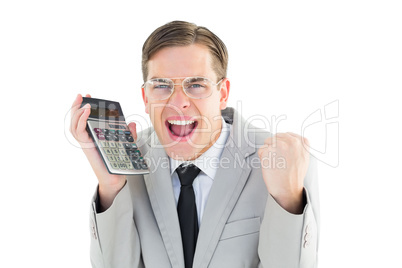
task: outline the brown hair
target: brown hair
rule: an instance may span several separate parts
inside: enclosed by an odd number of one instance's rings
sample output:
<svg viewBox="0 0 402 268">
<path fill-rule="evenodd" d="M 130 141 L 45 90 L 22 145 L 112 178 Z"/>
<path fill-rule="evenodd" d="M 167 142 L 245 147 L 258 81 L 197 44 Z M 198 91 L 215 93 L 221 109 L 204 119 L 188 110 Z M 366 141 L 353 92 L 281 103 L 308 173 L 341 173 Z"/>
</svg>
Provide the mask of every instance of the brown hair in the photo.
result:
<svg viewBox="0 0 402 268">
<path fill-rule="evenodd" d="M 212 55 L 213 67 L 218 79 L 226 77 L 228 61 L 228 53 L 225 45 L 220 38 L 205 27 L 198 26 L 195 24 L 183 21 L 173 21 L 158 28 L 148 37 L 143 46 L 142 51 L 142 68 L 144 83 L 147 79 L 148 73 L 148 61 L 156 52 L 166 47 L 181 46 L 185 46 L 193 44 L 199 44 L 204 45 L 208 48 Z"/>
</svg>

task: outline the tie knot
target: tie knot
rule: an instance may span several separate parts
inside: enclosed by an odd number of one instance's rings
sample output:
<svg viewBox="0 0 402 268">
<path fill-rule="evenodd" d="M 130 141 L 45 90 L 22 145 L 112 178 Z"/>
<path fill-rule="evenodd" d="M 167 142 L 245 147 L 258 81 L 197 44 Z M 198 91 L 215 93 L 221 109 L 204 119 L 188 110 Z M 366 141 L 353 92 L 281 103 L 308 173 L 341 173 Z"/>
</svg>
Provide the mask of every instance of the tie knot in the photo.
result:
<svg viewBox="0 0 402 268">
<path fill-rule="evenodd" d="M 176 170 L 177 174 L 178 174 L 181 185 L 182 186 L 191 186 L 194 180 L 197 176 L 199 174 L 200 170 L 198 167 L 191 163 L 189 164 L 184 163 L 177 167 Z"/>
</svg>

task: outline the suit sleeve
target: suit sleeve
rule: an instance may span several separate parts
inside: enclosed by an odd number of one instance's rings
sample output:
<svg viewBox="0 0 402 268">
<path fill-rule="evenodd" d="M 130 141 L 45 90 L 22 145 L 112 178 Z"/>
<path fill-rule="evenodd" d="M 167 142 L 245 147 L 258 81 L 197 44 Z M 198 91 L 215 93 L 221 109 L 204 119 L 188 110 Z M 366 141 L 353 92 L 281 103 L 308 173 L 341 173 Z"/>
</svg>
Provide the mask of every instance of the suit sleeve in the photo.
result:
<svg viewBox="0 0 402 268">
<path fill-rule="evenodd" d="M 92 200 L 90 216 L 91 239 L 90 252 L 92 267 L 97 268 L 126 268 L 143 267 L 139 237 L 133 218 L 133 208 L 130 191 L 127 183 L 114 199 L 113 203 L 109 209 L 101 213 L 97 213 L 96 208 L 98 196 L 97 190 Z"/>
<path fill-rule="evenodd" d="M 317 255 L 319 232 L 319 208 L 318 195 L 317 172 L 317 160 L 310 154 L 310 164 L 304 182 L 304 189 L 307 201 L 303 214 L 297 215 L 289 213 L 280 206 L 270 194 L 268 197 L 263 220 L 261 224 L 258 251 L 259 257 L 261 262 L 259 266 L 267 268 L 272 267 L 312 268 L 317 267 Z"/>
</svg>

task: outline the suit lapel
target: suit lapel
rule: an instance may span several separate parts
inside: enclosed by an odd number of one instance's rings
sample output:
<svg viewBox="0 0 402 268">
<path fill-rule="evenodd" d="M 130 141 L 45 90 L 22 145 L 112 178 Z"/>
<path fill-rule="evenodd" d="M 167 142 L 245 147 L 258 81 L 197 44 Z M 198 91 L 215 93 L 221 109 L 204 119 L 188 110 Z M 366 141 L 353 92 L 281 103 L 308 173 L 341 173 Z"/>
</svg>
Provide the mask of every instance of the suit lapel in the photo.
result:
<svg viewBox="0 0 402 268">
<path fill-rule="evenodd" d="M 249 145 L 254 143 L 254 132 L 248 133 L 247 140 L 241 136 L 244 124 L 237 114 L 232 115 L 233 121 L 232 130 L 221 157 L 221 165 L 216 173 L 213 185 L 210 192 L 205 210 L 203 215 L 199 233 L 193 267 L 207 267 L 212 257 L 218 243 L 223 230 L 232 211 L 248 179 L 251 169 L 246 160 L 248 156 L 255 152 L 255 148 Z"/>
<path fill-rule="evenodd" d="M 151 146 L 144 157 L 149 162 L 150 173 L 144 176 L 145 181 L 148 193 L 155 217 L 161 233 L 172 267 L 184 267 L 184 261 L 181 236 L 173 190 L 170 172 L 170 165 L 168 157 L 164 149 L 155 138 L 155 131 L 151 136 L 152 141 L 151 142 Z"/>
</svg>

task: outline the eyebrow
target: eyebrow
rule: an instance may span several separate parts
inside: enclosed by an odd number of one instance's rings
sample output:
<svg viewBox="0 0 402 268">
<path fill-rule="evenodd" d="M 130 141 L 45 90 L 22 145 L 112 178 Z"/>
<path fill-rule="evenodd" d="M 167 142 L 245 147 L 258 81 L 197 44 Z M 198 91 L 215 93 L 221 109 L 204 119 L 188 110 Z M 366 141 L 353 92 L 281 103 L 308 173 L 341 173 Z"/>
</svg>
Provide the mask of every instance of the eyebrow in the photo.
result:
<svg viewBox="0 0 402 268">
<path fill-rule="evenodd" d="M 208 76 L 202 75 L 192 75 L 194 76 L 180 77 L 175 77 L 159 76 L 154 76 L 150 78 L 149 79 L 149 80 L 153 79 L 162 78 L 167 78 L 171 79 L 176 78 L 180 78 L 195 77 L 201 77 L 205 78 Z"/>
</svg>

